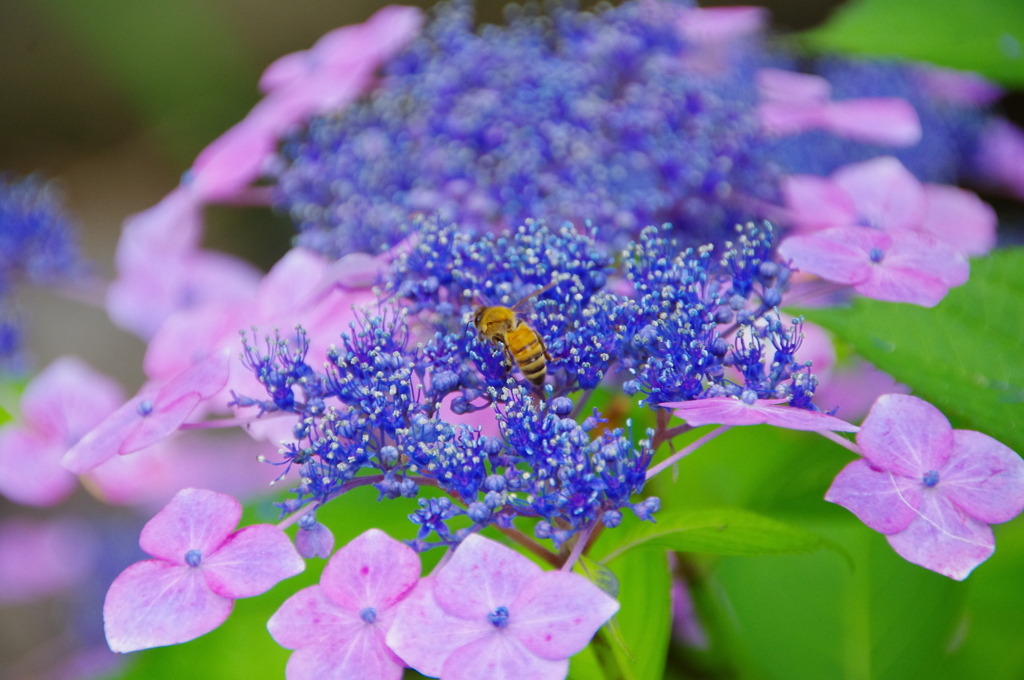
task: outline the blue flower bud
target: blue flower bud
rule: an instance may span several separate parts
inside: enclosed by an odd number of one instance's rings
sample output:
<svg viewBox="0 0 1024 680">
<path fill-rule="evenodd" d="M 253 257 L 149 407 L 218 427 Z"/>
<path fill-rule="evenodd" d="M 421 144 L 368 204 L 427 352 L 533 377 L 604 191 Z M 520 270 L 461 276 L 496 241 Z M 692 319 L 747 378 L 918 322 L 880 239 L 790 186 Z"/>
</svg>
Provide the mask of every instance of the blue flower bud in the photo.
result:
<svg viewBox="0 0 1024 680">
<path fill-rule="evenodd" d="M 489 491 L 496 492 L 504 491 L 506 487 L 506 479 L 499 475 L 491 474 L 484 481 L 484 488 Z"/>
<path fill-rule="evenodd" d="M 466 513 L 468 517 L 476 523 L 482 523 L 486 521 L 490 515 L 490 510 L 484 503 L 478 502 L 474 502 L 468 505 Z"/>
<path fill-rule="evenodd" d="M 715 322 L 719 324 L 726 324 L 731 322 L 733 318 L 733 309 L 726 307 L 720 307 L 716 312 L 714 318 Z"/>
<path fill-rule="evenodd" d="M 566 397 L 558 397 L 551 402 L 551 409 L 557 416 L 566 416 L 572 412 L 574 405 L 572 400 Z"/>
<path fill-rule="evenodd" d="M 602 514 L 601 520 L 604 526 L 608 528 L 614 528 L 620 525 L 623 517 L 621 512 L 617 510 L 609 510 Z"/>
<path fill-rule="evenodd" d="M 381 461 L 388 466 L 393 466 L 399 459 L 399 452 L 397 448 L 389 445 L 381 448 L 379 456 Z"/>
</svg>

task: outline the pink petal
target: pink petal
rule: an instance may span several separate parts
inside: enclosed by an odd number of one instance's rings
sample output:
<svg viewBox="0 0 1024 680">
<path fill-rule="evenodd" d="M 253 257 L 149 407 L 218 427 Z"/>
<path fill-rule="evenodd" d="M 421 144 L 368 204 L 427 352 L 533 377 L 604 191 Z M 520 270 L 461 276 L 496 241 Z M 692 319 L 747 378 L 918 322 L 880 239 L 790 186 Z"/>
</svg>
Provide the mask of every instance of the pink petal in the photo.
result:
<svg viewBox="0 0 1024 680">
<path fill-rule="evenodd" d="M 205 201 L 231 199 L 261 176 L 265 162 L 275 150 L 278 133 L 284 129 L 268 116 L 261 114 L 262 101 L 247 116 L 230 128 L 200 152 L 191 169 L 190 187 Z"/>
<path fill-rule="evenodd" d="M 370 529 L 351 541 L 332 556 L 325 568 L 320 582 L 327 596 L 341 606 L 357 612 L 367 607 L 380 611 L 392 607 L 416 585 L 420 574 L 420 558 L 414 550 L 377 529 Z"/>
<path fill-rule="evenodd" d="M 824 127 L 839 136 L 858 141 L 888 146 L 901 147 L 911 146 L 920 142 L 922 135 L 922 128 L 916 111 L 910 103 L 900 98 L 862 98 L 830 103 L 823 111 Z"/>
<path fill-rule="evenodd" d="M 0 492 L 11 501 L 27 505 L 44 506 L 55 505 L 69 496 L 77 487 L 77 477 L 62 467 L 60 461 L 67 449 L 61 441 L 46 438 L 10 423 L 0 429 Z"/>
<path fill-rule="evenodd" d="M 309 71 L 312 65 L 308 49 L 280 56 L 266 68 L 260 78 L 258 85 L 260 91 L 266 94 L 295 82 Z M 350 30 L 352 27 L 344 27 Z"/>
<path fill-rule="evenodd" d="M 204 561 L 222 545 L 237 525 L 241 517 L 242 507 L 233 497 L 206 490 L 189 488 L 179 491 L 168 505 L 142 527 L 139 544 L 146 553 L 179 565 L 185 565 L 185 555 L 191 550 L 198 550 Z"/>
<path fill-rule="evenodd" d="M 34 430 L 59 438 L 69 448 L 83 435 L 116 410 L 124 401 L 123 389 L 114 380 L 96 371 L 76 357 L 66 356 L 55 360 L 29 383 L 21 397 L 21 417 Z"/>
<path fill-rule="evenodd" d="M 857 227 L 836 227 L 804 235 L 789 236 L 780 244 L 778 251 L 780 255 L 801 270 L 838 283 L 857 284 L 868 280 L 872 274 L 872 264 L 868 255 L 873 247 L 883 250 L 891 244 L 891 238 L 883 232 Z"/>
<path fill-rule="evenodd" d="M 246 322 L 253 317 L 252 306 L 240 303 L 210 303 L 197 308 L 180 310 L 169 316 L 150 341 L 146 351 L 143 365 L 147 376 L 154 381 L 165 381 L 177 375 L 221 349 L 228 348 L 233 354 L 241 350 L 239 332 L 252 324 Z"/>
<path fill-rule="evenodd" d="M 1019 198 L 1024 198 L 1024 165 L 1019 161 L 1024 155 L 1024 131 L 1005 119 L 996 118 L 989 121 L 980 135 L 975 163 L 983 178 L 997 187 L 1005 190 Z"/>
<path fill-rule="evenodd" d="M 801 229 L 815 230 L 838 226 L 852 226 L 856 220 L 856 207 L 847 193 L 830 179 L 811 175 L 791 175 L 784 178 L 782 190 L 786 206 L 792 211 L 792 220 L 795 226 Z"/>
<path fill-rule="evenodd" d="M 730 6 L 726 7 L 686 8 L 681 12 L 678 24 L 684 37 L 699 45 L 715 44 L 740 38 L 760 31 L 767 25 L 769 18 L 768 11 L 761 7 L 747 6 Z"/>
<path fill-rule="evenodd" d="M 340 640 L 356 635 L 358 631 L 368 625 L 360 617 L 358 612 L 340 607 L 326 597 L 321 586 L 315 585 L 303 589 L 287 599 L 268 621 L 267 628 L 274 640 L 283 647 L 290 649 L 297 649 L 326 640 Z"/>
<path fill-rule="evenodd" d="M 116 578 L 108 591 L 104 605 L 104 624 L 107 641 L 112 651 L 123 653 L 186 642 L 205 634 L 220 626 L 228 618 L 233 606 L 233 601 L 215 594 L 208 587 L 199 570 L 188 567 L 169 564 L 161 560 L 150 560 L 131 565 Z"/>
<path fill-rule="evenodd" d="M 782 405 L 786 400 L 759 400 L 752 405 L 748 405 L 738 398 L 730 397 L 714 397 L 710 398 L 660 404 L 665 407 L 675 409 L 676 415 L 695 427 L 711 424 L 732 425 L 742 426 L 747 425 L 769 424 L 774 426 L 807 431 L 841 431 L 852 432 L 858 430 L 855 426 L 823 413 Z"/>
<path fill-rule="evenodd" d="M 885 156 L 845 166 L 833 173 L 832 178 L 840 187 L 846 191 L 854 202 L 860 219 L 867 225 L 887 230 L 921 227 L 926 211 L 926 201 L 923 186 L 895 157 Z"/>
<path fill-rule="evenodd" d="M 944 102 L 967 106 L 984 107 L 991 105 L 1001 98 L 1004 92 L 1002 88 L 975 73 L 921 64 L 917 70 L 918 80 L 923 89 L 934 98 Z"/>
<path fill-rule="evenodd" d="M 965 256 L 974 256 L 987 254 L 996 244 L 996 228 L 997 220 L 995 212 L 990 205 L 980 199 L 975 193 L 953 186 L 934 184 L 925 184 L 925 192 L 927 200 L 927 210 L 922 228 L 950 245 Z"/>
<path fill-rule="evenodd" d="M 938 304 L 948 294 L 948 286 L 938 279 L 913 269 L 881 266 L 874 269 L 869 279 L 854 286 L 854 290 L 866 297 L 883 301 L 908 303 L 930 308 Z"/>
<path fill-rule="evenodd" d="M 478 619 L 486 622 L 487 615 L 501 606 L 509 607 L 527 583 L 544 572 L 538 566 L 517 552 L 494 541 L 473 534 L 462 541 L 452 558 L 439 572 L 435 578 L 434 595 L 439 605 L 448 613 L 467 619 Z"/>
<path fill-rule="evenodd" d="M 1002 523 L 1014 518 L 1024 510 L 1024 462 L 1018 454 L 996 440 L 980 432 L 964 430 L 954 430 L 954 453 L 946 467 L 939 471 L 939 484 L 942 494 L 970 516 L 985 523 Z"/>
<path fill-rule="evenodd" d="M 777 136 L 786 136 L 793 135 L 823 127 L 827 121 L 827 111 L 823 105 L 800 103 L 788 103 L 780 101 L 768 101 L 758 104 L 756 110 L 759 122 L 766 133 Z"/>
<path fill-rule="evenodd" d="M 922 481 L 894 475 L 890 472 L 874 469 L 866 460 L 855 460 L 846 466 L 835 479 L 825 495 L 825 500 L 843 506 L 852 512 L 871 529 L 886 534 L 896 533 L 905 529 L 916 516 L 921 502 Z"/>
<path fill-rule="evenodd" d="M 878 397 L 884 394 L 892 393 L 909 394 L 910 388 L 897 382 L 893 378 L 864 360 L 853 358 L 835 367 L 821 383 L 815 393 L 815 403 L 826 410 L 838 409 L 834 415 L 839 418 L 850 422 L 862 420 Z"/>
<path fill-rule="evenodd" d="M 529 583 L 510 607 L 509 624 L 505 632 L 512 634 L 533 654 L 549 660 L 565 659 L 581 651 L 590 641 L 598 629 L 618 611 L 620 604 L 587 579 L 569 572 L 552 571 L 544 573 Z"/>
<path fill-rule="evenodd" d="M 886 252 L 882 263 L 883 267 L 911 270 L 937 279 L 950 288 L 966 283 L 969 277 L 969 265 L 966 259 L 950 245 L 927 233 L 915 231 L 899 231 L 891 234 L 893 242 Z"/>
<path fill-rule="evenodd" d="M 401 680 L 405 666 L 384 643 L 384 634 L 378 627 L 363 624 L 350 636 L 343 639 L 329 640 L 301 647 L 291 655 L 286 668 L 286 679 L 293 680 Z"/>
<path fill-rule="evenodd" d="M 948 421 L 939 410 L 924 400 L 906 395 L 889 394 L 879 397 L 863 423 L 856 439 L 865 457 L 874 467 L 914 479 L 921 479 L 926 472 L 941 469 L 953 453 L 954 445 L 953 431 Z"/>
<path fill-rule="evenodd" d="M 938 493 L 933 492 L 924 494 L 919 516 L 902 532 L 887 536 L 889 542 L 896 552 L 909 561 L 957 580 L 964 580 L 976 566 L 991 556 L 995 548 L 994 537 L 989 527 L 965 515 Z"/>
<path fill-rule="evenodd" d="M 156 390 L 154 385 L 145 385 L 139 393 L 84 436 L 71 449 L 66 452 L 61 460 L 62 466 L 74 473 L 83 473 L 96 467 L 118 454 L 125 439 L 138 424 L 141 417 L 138 412 L 139 406 L 143 401 L 153 400 Z"/>
<path fill-rule="evenodd" d="M 441 675 L 444 662 L 455 650 L 477 639 L 493 634 L 496 629 L 486 620 L 486 614 L 468 620 L 451 615 L 439 606 L 434 597 L 435 576 L 422 579 L 408 596 L 399 603 L 394 621 L 386 636 L 387 645 L 408 665 L 425 675 L 436 677 Z"/>
<path fill-rule="evenodd" d="M 259 595 L 265 592 L 284 579 L 292 577 L 304 571 L 305 564 L 288 537 L 282 530 L 273 525 L 261 524 L 246 527 L 232 534 L 210 554 L 203 553 L 201 565 L 211 589 L 218 594 L 234 599 Z"/>
<path fill-rule="evenodd" d="M 755 82 L 760 100 L 796 104 L 822 104 L 829 100 L 831 93 L 831 86 L 825 78 L 818 76 L 774 68 L 760 68 L 755 75 Z"/>
<path fill-rule="evenodd" d="M 323 256 L 306 248 L 297 247 L 290 250 L 277 262 L 260 283 L 256 296 L 257 302 L 257 313 L 260 320 L 272 319 L 276 320 L 281 314 L 293 312 L 309 302 L 311 297 L 318 291 L 328 263 Z"/>
<path fill-rule="evenodd" d="M 195 193 L 185 186 L 178 186 L 153 207 L 124 219 L 115 259 L 118 272 L 135 267 L 160 264 L 152 255 L 157 254 L 163 258 L 177 258 L 192 253 L 199 247 L 203 229 L 202 205 Z"/>
<path fill-rule="evenodd" d="M 226 385 L 229 375 L 229 363 L 232 353 L 223 349 L 193 365 L 162 386 L 151 401 L 153 409 L 148 415 L 138 414 L 137 424 L 125 437 L 118 451 L 122 456 L 142 449 L 165 438 L 178 429 L 192 413 L 200 402 L 217 394 Z"/>
<path fill-rule="evenodd" d="M 453 651 L 443 664 L 440 674 L 445 680 L 477 680 L 483 678 L 490 680 L 564 680 L 568 674 L 569 659 L 549 660 L 536 656 L 531 652 L 512 635 L 495 631 L 489 635 L 473 641 Z"/>
<path fill-rule="evenodd" d="M 366 55 L 372 56 L 373 62 L 371 68 L 383 63 L 402 50 L 418 35 L 424 22 L 424 15 L 422 10 L 416 7 L 397 5 L 388 5 L 375 12 L 362 26 L 360 33 Z M 332 41 L 324 41 L 322 47 L 325 52 L 325 60 L 329 63 L 335 63 L 336 53 Z M 318 50 L 321 45 L 318 41 Z"/>
</svg>

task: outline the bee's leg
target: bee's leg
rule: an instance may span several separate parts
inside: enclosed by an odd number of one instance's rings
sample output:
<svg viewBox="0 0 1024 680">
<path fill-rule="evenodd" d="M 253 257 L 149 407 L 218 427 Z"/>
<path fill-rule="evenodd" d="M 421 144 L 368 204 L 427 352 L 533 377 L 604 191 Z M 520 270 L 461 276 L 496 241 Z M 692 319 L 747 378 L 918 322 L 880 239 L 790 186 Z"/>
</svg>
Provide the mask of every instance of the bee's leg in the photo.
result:
<svg viewBox="0 0 1024 680">
<path fill-rule="evenodd" d="M 503 352 L 504 359 L 503 363 L 505 370 L 506 377 L 511 371 L 514 365 L 514 359 L 506 343 L 500 339 L 496 339 Z"/>
<path fill-rule="evenodd" d="M 535 336 L 540 344 L 545 358 L 548 362 L 554 361 L 552 357 L 549 353 L 547 349 L 546 344 L 539 333 Z"/>
</svg>

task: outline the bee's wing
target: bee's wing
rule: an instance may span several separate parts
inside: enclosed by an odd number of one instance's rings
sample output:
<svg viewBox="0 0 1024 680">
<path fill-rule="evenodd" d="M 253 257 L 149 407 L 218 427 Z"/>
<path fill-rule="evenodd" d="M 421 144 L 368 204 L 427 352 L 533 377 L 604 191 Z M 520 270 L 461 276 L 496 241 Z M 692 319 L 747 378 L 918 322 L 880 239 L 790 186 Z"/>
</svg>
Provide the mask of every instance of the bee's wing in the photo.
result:
<svg viewBox="0 0 1024 680">
<path fill-rule="evenodd" d="M 561 280 L 556 280 L 539 289 L 534 291 L 524 298 L 513 305 L 510 309 L 522 314 L 529 314 L 532 310 L 532 300 L 561 283 Z"/>
</svg>

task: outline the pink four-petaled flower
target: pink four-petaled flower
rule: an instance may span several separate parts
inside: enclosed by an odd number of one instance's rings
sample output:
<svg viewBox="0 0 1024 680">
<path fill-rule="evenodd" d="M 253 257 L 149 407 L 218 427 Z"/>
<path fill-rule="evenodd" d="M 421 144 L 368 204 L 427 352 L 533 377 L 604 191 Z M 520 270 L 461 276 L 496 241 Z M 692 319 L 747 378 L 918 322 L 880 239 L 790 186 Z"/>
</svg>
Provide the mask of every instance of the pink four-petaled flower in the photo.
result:
<svg viewBox="0 0 1024 680">
<path fill-rule="evenodd" d="M 399 606 L 396 618 L 387 636 L 387 645 L 408 664 L 423 674 L 448 680 L 493 679 L 562 680 L 568 674 L 568 658 L 584 648 L 600 626 L 618 610 L 618 603 L 585 578 L 569 572 L 543 570 L 515 551 L 474 534 L 463 541 L 450 561 L 433 576 L 423 579 Z"/>
<path fill-rule="evenodd" d="M 219 627 L 231 613 L 234 599 L 260 595 L 282 580 L 303 572 L 305 564 L 283 531 L 272 525 L 254 525 L 235 531 L 242 512 L 241 505 L 232 497 L 206 490 L 184 489 L 143 528 L 140 538 L 141 548 L 155 558 L 132 565 L 117 577 L 108 591 L 104 605 L 104 626 L 109 647 L 116 652 L 128 652 L 189 641 Z"/>
<path fill-rule="evenodd" d="M 876 402 L 856 437 L 864 458 L 850 463 L 836 478 L 824 499 L 846 507 L 871 528 L 884 534 L 895 550 L 909 561 L 960 581 L 994 552 L 994 537 L 988 524 L 1007 522 L 1024 509 L 1024 462 L 1016 453 L 992 438 L 976 431 L 954 430 L 940 411 L 919 398 L 903 395 L 885 395 Z"/>
<path fill-rule="evenodd" d="M 296 650 L 290 657 L 286 671 L 287 680 L 318 680 L 332 678 L 352 680 L 398 680 L 403 675 L 404 663 L 386 646 L 385 637 L 395 618 L 398 603 L 416 586 L 420 572 L 420 559 L 413 550 L 376 529 L 371 529 L 359 536 L 332 556 L 325 568 L 319 584 L 303 589 L 288 599 L 267 623 L 268 629 L 275 640 L 284 647 Z"/>
</svg>

